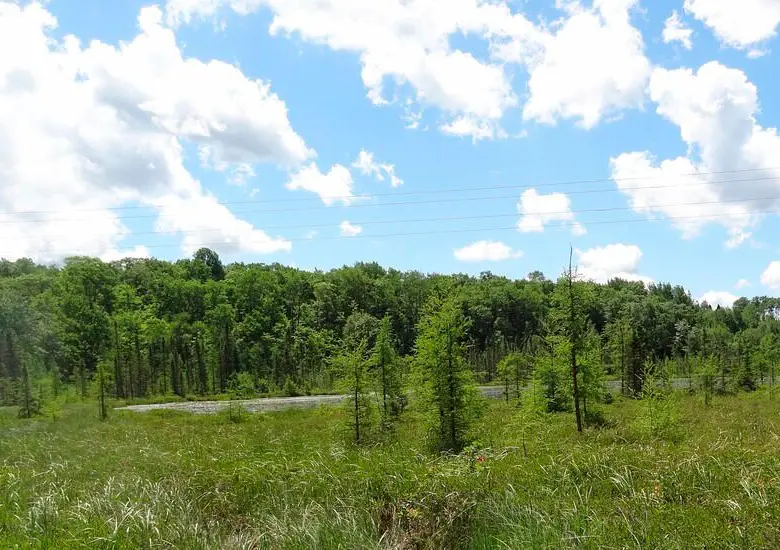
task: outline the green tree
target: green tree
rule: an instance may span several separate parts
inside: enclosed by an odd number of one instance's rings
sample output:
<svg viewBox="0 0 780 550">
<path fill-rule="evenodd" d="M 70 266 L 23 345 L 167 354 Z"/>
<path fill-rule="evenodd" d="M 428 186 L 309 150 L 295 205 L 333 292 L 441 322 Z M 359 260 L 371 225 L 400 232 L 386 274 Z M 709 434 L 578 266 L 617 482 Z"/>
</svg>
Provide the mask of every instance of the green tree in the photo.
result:
<svg viewBox="0 0 780 550">
<path fill-rule="evenodd" d="M 57 293 L 59 301 L 60 325 L 72 373 L 75 364 L 75 372 L 81 391 L 82 398 L 87 397 L 87 382 L 91 374 L 95 372 L 98 363 L 111 341 L 109 323 L 109 318 L 113 303 L 113 286 L 117 276 L 110 267 L 96 259 L 86 258 L 72 258 L 67 261 L 65 266 L 57 280 Z"/>
<path fill-rule="evenodd" d="M 514 399 L 520 399 L 523 389 L 533 374 L 533 368 L 534 358 L 527 350 L 523 353 L 519 352 L 511 352 L 505 355 L 498 365 L 498 371 L 504 385 L 505 400 L 508 404 L 514 392 Z"/>
<path fill-rule="evenodd" d="M 342 379 L 349 396 L 347 400 L 347 406 L 349 413 L 349 425 L 354 437 L 354 443 L 360 444 L 368 440 L 372 433 L 375 423 L 375 409 L 371 397 L 371 381 L 368 369 L 369 363 L 366 357 L 367 343 L 362 341 L 350 349 L 346 349 L 333 360 L 335 369 Z"/>
<path fill-rule="evenodd" d="M 401 411 L 403 392 L 402 394 L 401 362 L 394 346 L 391 322 L 389 317 L 384 317 L 381 322 L 370 360 L 370 364 L 374 371 L 375 385 L 378 389 L 377 394 L 381 399 L 381 424 L 382 430 L 390 427 Z"/>
<path fill-rule="evenodd" d="M 41 404 L 34 394 L 31 380 L 27 363 L 23 361 L 21 365 L 20 392 L 19 405 L 19 417 L 28 419 L 39 414 L 40 410 Z"/>
<path fill-rule="evenodd" d="M 224 279 L 225 275 L 225 271 L 218 254 L 214 251 L 208 248 L 200 248 L 193 254 L 193 262 L 205 265 L 208 277 L 215 281 L 220 281 Z"/>
<path fill-rule="evenodd" d="M 471 370 L 464 358 L 464 344 L 466 322 L 456 300 L 450 299 L 442 303 L 438 298 L 434 298 L 426 305 L 426 313 L 420 322 L 416 347 L 415 366 L 417 381 L 415 385 L 424 408 L 431 413 L 429 419 L 433 433 L 432 446 L 439 451 L 459 452 L 470 442 L 472 424 L 479 412 L 478 395 Z"/>
<path fill-rule="evenodd" d="M 552 321 L 557 333 L 563 340 L 557 349 L 564 348 L 568 355 L 569 365 L 569 376 L 571 383 L 571 396 L 574 408 L 577 431 L 581 432 L 583 428 L 581 395 L 580 388 L 580 374 L 578 362 L 583 351 L 587 335 L 590 329 L 590 323 L 587 313 L 587 307 L 591 299 L 590 288 L 587 284 L 581 282 L 576 271 L 572 265 L 571 250 L 569 265 L 556 285 L 552 297 L 553 307 L 551 313 Z"/>
</svg>

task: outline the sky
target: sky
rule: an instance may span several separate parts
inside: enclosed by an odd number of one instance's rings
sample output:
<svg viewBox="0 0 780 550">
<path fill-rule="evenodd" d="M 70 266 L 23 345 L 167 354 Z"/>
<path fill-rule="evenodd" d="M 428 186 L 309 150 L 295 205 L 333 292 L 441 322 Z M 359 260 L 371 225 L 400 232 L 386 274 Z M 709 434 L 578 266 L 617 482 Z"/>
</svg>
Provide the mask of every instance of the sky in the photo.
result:
<svg viewBox="0 0 780 550">
<path fill-rule="evenodd" d="M 206 245 L 227 261 L 279 263 L 306 269 L 328 269 L 360 261 L 376 261 L 387 267 L 442 273 L 494 273 L 520 279 L 535 269 L 555 278 L 568 263 L 570 246 L 580 275 L 601 282 L 614 277 L 681 284 L 710 304 L 730 305 L 738 296 L 780 295 L 780 101 L 779 0 L 345 0 L 160 0 L 158 4 L 128 0 L 0 1 L 0 256 L 56 263 L 69 256 L 181 258 Z"/>
</svg>

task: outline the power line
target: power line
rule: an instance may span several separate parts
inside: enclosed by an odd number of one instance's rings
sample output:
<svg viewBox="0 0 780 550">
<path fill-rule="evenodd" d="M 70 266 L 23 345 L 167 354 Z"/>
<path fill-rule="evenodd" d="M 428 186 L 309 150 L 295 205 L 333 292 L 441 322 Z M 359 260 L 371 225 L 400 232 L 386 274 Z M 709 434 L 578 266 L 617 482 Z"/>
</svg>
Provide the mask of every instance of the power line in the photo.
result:
<svg viewBox="0 0 780 550">
<path fill-rule="evenodd" d="M 325 240 L 378 239 L 384 239 L 402 237 L 413 237 L 448 234 L 458 234 L 517 230 L 517 225 L 510 226 L 444 230 L 422 231 L 380 234 L 376 235 L 362 234 L 350 237 L 340 236 L 324 236 L 310 239 L 306 238 L 296 238 L 284 239 L 290 242 L 313 242 Z M 598 220 L 587 222 L 588 226 L 602 225 L 645 223 L 668 222 L 672 221 L 713 219 L 718 220 L 728 216 L 720 214 L 709 214 L 705 215 L 671 216 L 651 218 Z M 217 247 L 236 243 L 220 241 L 187 244 L 195 248 L 204 247 Z M 177 248 L 181 247 L 181 243 L 161 244 L 139 245 L 148 249 Z M 580 222 L 572 221 L 571 222 L 553 223 L 545 224 L 545 228 L 572 227 Z M 776 209 L 755 211 L 752 213 L 763 214 L 780 214 L 780 210 Z M 93 252 L 85 249 L 73 249 L 69 253 L 74 255 Z M 243 242 L 260 243 L 260 240 L 252 240 Z"/>
<path fill-rule="evenodd" d="M 736 183 L 743 183 L 780 180 L 780 176 L 758 178 L 722 180 L 718 181 L 698 182 L 687 184 L 683 183 L 672 186 L 668 184 L 647 186 L 637 186 L 626 188 L 615 188 L 571 191 L 567 195 L 577 195 L 622 192 L 638 190 L 660 189 Z M 430 204 L 482 201 L 516 198 L 515 194 L 510 195 L 503 195 L 437 199 L 418 201 L 403 201 L 383 203 L 359 204 L 342 205 L 341 208 L 412 206 Z M 89 218 L 56 218 L 52 219 L 10 220 L 0 220 L 0 225 L 36 223 L 58 223 L 82 221 L 89 221 Z M 300 208 L 235 210 L 232 214 L 300 212 L 316 210 L 320 210 L 322 206 Z M 145 214 L 132 216 L 117 216 L 117 220 L 140 219 L 166 219 L 174 216 L 162 214 Z M 95 211 L 106 210 L 104 209 L 96 209 Z"/>
<path fill-rule="evenodd" d="M 368 225 L 379 225 L 401 223 L 421 223 L 467 221 L 485 219 L 493 219 L 524 216 L 546 216 L 635 210 L 635 207 L 627 206 L 625 207 L 611 207 L 558 211 L 526 214 L 522 213 L 495 214 L 431 218 L 427 217 L 421 218 L 393 219 L 357 221 L 349 222 L 355 225 L 361 226 Z M 712 205 L 717 204 L 746 203 L 758 201 L 771 201 L 780 199 L 780 195 L 742 199 L 732 199 L 713 201 L 670 203 L 656 204 L 642 207 L 648 209 L 669 208 Z M 321 223 L 317 224 L 265 226 L 257 229 L 268 230 L 293 229 L 317 229 L 334 227 L 334 223 Z M 149 235 L 179 233 L 183 234 L 194 233 L 208 233 L 222 231 L 222 228 L 207 228 L 205 229 L 198 229 L 170 231 L 149 231 L 133 232 L 132 235 Z M 585 220 L 580 223 L 590 223 Z"/>
</svg>

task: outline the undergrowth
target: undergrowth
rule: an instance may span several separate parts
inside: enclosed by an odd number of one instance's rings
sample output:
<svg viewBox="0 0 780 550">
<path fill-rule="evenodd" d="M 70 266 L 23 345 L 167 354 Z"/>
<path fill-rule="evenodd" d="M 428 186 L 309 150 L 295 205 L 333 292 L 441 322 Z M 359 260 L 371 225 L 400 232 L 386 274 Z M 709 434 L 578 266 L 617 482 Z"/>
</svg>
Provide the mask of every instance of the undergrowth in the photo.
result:
<svg viewBox="0 0 780 550">
<path fill-rule="evenodd" d="M 495 401 L 480 422 L 480 441 L 457 456 L 433 456 L 426 452 L 422 422 L 412 407 L 389 440 L 364 449 L 349 444 L 342 435 L 342 412 L 339 408 L 252 414 L 240 410 L 209 416 L 161 410 L 142 414 L 116 410 L 105 423 L 97 420 L 93 405 L 67 404 L 56 419 L 16 420 L 15 409 L 0 409 L 0 548 L 8 548 L 604 548 L 780 548 L 780 442 L 778 424 L 780 400 L 759 394 L 715 397 L 707 408 L 695 397 L 675 397 L 674 415 L 660 415 L 640 401 L 619 399 L 602 409 L 605 420 L 577 436 L 570 414 L 538 415 Z"/>
</svg>

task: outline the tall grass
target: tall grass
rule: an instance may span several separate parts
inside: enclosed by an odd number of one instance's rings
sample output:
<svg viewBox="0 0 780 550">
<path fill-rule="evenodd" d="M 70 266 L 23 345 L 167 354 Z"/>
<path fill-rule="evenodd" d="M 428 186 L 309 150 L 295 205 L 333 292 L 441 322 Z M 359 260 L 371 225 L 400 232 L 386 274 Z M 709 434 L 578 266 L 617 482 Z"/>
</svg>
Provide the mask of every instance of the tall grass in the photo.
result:
<svg viewBox="0 0 780 550">
<path fill-rule="evenodd" d="M 243 415 L 241 422 L 230 421 L 229 415 L 199 416 L 170 411 L 116 412 L 101 424 L 92 405 L 67 405 L 58 419 L 16 420 L 14 410 L 0 410 L 0 548 L 628 548 L 780 548 L 780 402 L 759 394 L 714 398 L 709 408 L 692 396 L 679 400 L 679 438 L 664 438 L 642 428 L 643 403 L 619 400 L 605 409 L 610 425 L 575 435 L 568 414 L 536 416 L 495 401 L 479 425 L 480 442 L 457 456 L 432 456 L 426 452 L 421 419 L 411 410 L 391 440 L 368 448 L 356 448 L 343 437 L 343 413 L 338 408 Z"/>
</svg>

